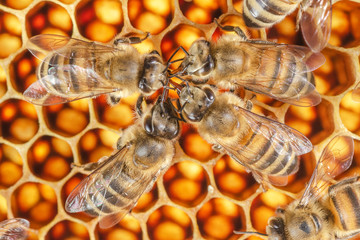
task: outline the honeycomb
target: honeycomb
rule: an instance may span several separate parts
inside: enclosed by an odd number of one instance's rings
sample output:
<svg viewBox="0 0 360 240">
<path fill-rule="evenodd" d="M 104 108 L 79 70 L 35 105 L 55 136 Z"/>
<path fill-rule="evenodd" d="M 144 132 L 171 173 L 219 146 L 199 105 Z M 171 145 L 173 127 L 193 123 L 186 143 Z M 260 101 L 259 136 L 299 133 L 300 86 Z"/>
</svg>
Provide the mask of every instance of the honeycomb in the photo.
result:
<svg viewBox="0 0 360 240">
<path fill-rule="evenodd" d="M 127 97 L 115 106 L 109 107 L 104 96 L 93 99 L 85 99 L 70 103 L 44 107 L 32 105 L 24 100 L 22 92 L 36 80 L 35 71 L 39 61 L 28 52 L 25 44 L 30 37 L 43 33 L 59 34 L 87 40 L 111 43 L 114 38 L 120 36 L 144 36 L 145 32 L 152 33 L 148 39 L 134 46 L 141 52 L 147 52 L 154 49 L 160 52 L 165 60 L 169 58 L 175 49 L 180 45 L 188 49 L 192 42 L 200 37 L 217 39 L 222 33 L 213 22 L 214 17 L 220 19 L 221 23 L 244 26 L 241 16 L 241 0 L 122 0 L 46 0 L 0 0 L 0 221 L 15 217 L 27 218 L 30 222 L 30 239 L 130 239 L 263 239 L 249 234 L 237 235 L 233 231 L 258 231 L 264 233 L 268 218 L 273 215 L 277 206 L 285 206 L 293 200 L 300 197 L 306 183 L 309 179 L 324 146 L 337 133 L 355 138 L 355 155 L 352 167 L 338 178 L 360 174 L 360 103 L 353 100 L 360 97 L 352 93 L 356 85 L 360 83 L 360 31 L 360 0 L 345 0 L 333 1 L 332 33 L 327 47 L 322 51 L 326 58 L 326 63 L 315 71 L 316 87 L 322 97 L 322 102 L 317 106 L 306 108 L 291 106 L 260 95 L 253 99 L 255 110 L 297 129 L 309 138 L 315 147 L 313 151 L 301 157 L 299 172 L 290 176 L 288 185 L 263 192 L 256 181 L 247 171 L 228 156 L 215 153 L 209 144 L 203 140 L 192 125 L 183 122 L 181 136 L 176 145 L 176 154 L 171 167 L 157 182 L 151 191 L 142 196 L 133 211 L 114 227 L 107 229 L 98 228 L 97 219 L 83 214 L 68 214 L 64 208 L 66 198 L 72 190 L 86 175 L 77 169 L 72 169 L 70 164 L 94 162 L 112 152 L 114 145 L 124 129 L 135 122 L 134 108 L 137 96 Z M 270 29 L 257 31 L 243 28 L 251 38 L 271 39 L 283 43 L 304 45 L 301 34 L 294 31 L 296 16 L 295 12 Z M 184 56 L 179 52 L 174 59 Z"/>
</svg>

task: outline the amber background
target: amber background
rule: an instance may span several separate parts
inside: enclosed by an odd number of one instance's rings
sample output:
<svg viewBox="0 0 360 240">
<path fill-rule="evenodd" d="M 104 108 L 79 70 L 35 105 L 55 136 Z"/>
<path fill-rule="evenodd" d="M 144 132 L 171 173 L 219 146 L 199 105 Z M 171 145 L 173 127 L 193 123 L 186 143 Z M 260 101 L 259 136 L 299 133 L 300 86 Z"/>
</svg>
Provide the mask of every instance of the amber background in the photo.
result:
<svg viewBox="0 0 360 240">
<path fill-rule="evenodd" d="M 353 101 L 352 91 L 360 81 L 360 30 L 360 1 L 333 1 L 333 14 L 332 33 L 328 46 L 322 51 L 328 61 L 315 72 L 317 89 L 321 93 L 323 100 L 318 106 L 307 108 L 293 107 L 259 95 L 254 101 L 256 111 L 272 117 L 297 129 L 310 138 L 315 147 L 314 151 L 301 158 L 300 172 L 290 177 L 288 186 L 263 193 L 250 174 L 227 156 L 222 156 L 214 152 L 191 125 L 183 124 L 182 135 L 176 146 L 176 155 L 172 166 L 163 178 L 159 179 L 151 192 L 142 196 L 132 215 L 127 217 L 113 228 L 104 230 L 98 228 L 97 221 L 82 214 L 67 214 L 63 208 L 66 197 L 85 175 L 70 166 L 72 162 L 79 163 L 93 162 L 112 152 L 113 146 L 123 130 L 135 121 L 134 106 L 137 96 L 124 99 L 117 106 L 109 107 L 104 97 L 48 107 L 35 106 L 24 101 L 22 93 L 35 79 L 35 69 L 40 62 L 26 50 L 26 41 L 32 36 L 42 33 L 61 34 L 77 38 L 110 43 L 115 36 L 142 35 L 148 31 L 152 35 L 143 43 L 135 45 L 142 53 L 155 49 L 162 53 L 165 61 L 180 44 L 186 49 L 199 37 L 217 38 L 221 33 L 213 22 L 216 17 L 224 24 L 240 25 L 251 37 L 276 40 L 283 43 L 294 43 L 303 45 L 301 34 L 294 31 L 296 12 L 266 32 L 246 30 L 241 19 L 241 1 L 201 0 L 188 1 L 144 0 L 105 1 L 61 0 L 46 1 L 34 0 L 0 0 L 0 220 L 19 216 L 30 220 L 32 230 L 38 230 L 37 234 L 31 234 L 31 239 L 189 239 L 262 239 L 254 236 L 233 234 L 234 230 L 265 232 L 268 217 L 272 216 L 277 206 L 284 206 L 300 195 L 324 146 L 336 133 L 357 138 L 355 159 L 350 170 L 340 177 L 358 175 L 360 163 L 359 133 L 360 129 L 360 103 Z M 245 97 L 252 96 L 246 92 Z"/>
</svg>

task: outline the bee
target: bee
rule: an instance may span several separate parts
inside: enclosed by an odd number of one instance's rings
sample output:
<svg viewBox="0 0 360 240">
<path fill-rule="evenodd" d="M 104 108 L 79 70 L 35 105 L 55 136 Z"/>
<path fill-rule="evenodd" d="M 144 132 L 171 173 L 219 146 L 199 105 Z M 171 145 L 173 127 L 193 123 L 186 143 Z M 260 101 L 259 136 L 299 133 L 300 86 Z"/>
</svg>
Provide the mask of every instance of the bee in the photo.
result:
<svg viewBox="0 0 360 240">
<path fill-rule="evenodd" d="M 334 184 L 334 178 L 349 168 L 351 164 L 354 150 L 353 139 L 347 136 L 337 136 L 331 140 L 329 144 L 324 149 L 312 176 L 300 200 L 296 200 L 284 209 L 280 208 L 276 210 L 276 216 L 270 218 L 266 230 L 269 240 L 289 240 L 293 239 L 320 240 L 324 240 L 347 239 L 360 233 L 360 176 L 353 177 L 342 180 Z"/>
<path fill-rule="evenodd" d="M 125 130 L 117 144 L 117 150 L 109 157 L 95 163 L 91 163 L 80 166 L 87 170 L 96 169 L 88 176 L 71 192 L 66 201 L 65 206 L 66 211 L 71 213 L 78 212 L 84 212 L 92 216 L 97 216 L 100 218 L 99 225 L 102 228 L 107 228 L 113 226 L 123 218 L 135 205 L 142 194 L 150 191 L 156 179 L 166 171 L 170 165 L 174 154 L 174 142 L 179 133 L 179 123 L 175 112 L 170 101 L 159 101 L 148 112 L 142 113 L 141 119 L 136 123 Z"/>
<path fill-rule="evenodd" d="M 235 95 L 229 92 L 223 93 L 214 92 L 208 85 L 201 88 L 194 86 L 181 88 L 179 101 L 182 108 L 182 113 L 185 119 L 197 127 L 199 134 L 208 142 L 213 145 L 214 150 L 227 153 L 235 160 L 251 171 L 254 177 L 262 186 L 267 188 L 269 184 L 278 185 L 285 185 L 287 182 L 287 178 L 282 176 L 288 176 L 298 170 L 298 156 L 311 151 L 312 145 L 310 141 L 298 131 L 286 125 L 262 116 L 256 114 L 249 111 L 251 106 Z"/>
<path fill-rule="evenodd" d="M 30 224 L 28 220 L 21 218 L 13 218 L 11 219 L 5 220 L 1 222 L 0 223 L 0 239 L 3 240 L 23 240 L 27 239 L 28 233 L 29 228 Z"/>
<path fill-rule="evenodd" d="M 271 42 L 259 40 L 249 40 L 239 27 L 217 25 L 227 31 L 233 31 L 237 33 L 236 35 L 224 35 L 216 42 L 199 39 L 192 44 L 187 54 L 178 69 L 174 70 L 173 74 L 181 76 L 186 80 L 192 81 L 194 84 L 212 83 L 221 88 L 231 89 L 235 89 L 241 86 L 251 91 L 267 95 L 281 101 L 300 106 L 310 106 L 317 105 L 321 100 L 320 94 L 316 91 L 314 77 L 311 71 L 321 66 L 325 60 L 324 56 L 320 53 L 313 53 L 309 48 L 294 45 L 278 44 Z"/>
<path fill-rule="evenodd" d="M 24 96 L 29 102 L 40 105 L 50 105 L 69 102 L 75 100 L 88 97 L 93 97 L 103 94 L 108 93 L 108 102 L 112 105 L 118 103 L 121 97 L 125 97 L 137 92 L 146 96 L 150 95 L 163 86 L 166 81 L 166 73 L 167 68 L 158 52 L 154 51 L 146 54 L 140 54 L 131 44 L 140 42 L 145 39 L 133 38 L 121 38 L 114 41 L 114 46 L 93 42 L 89 42 L 64 36 L 47 34 L 34 36 L 30 39 L 27 47 L 34 56 L 40 59 L 45 55 L 37 70 L 37 81 L 30 86 L 24 93 Z"/>
<path fill-rule="evenodd" d="M 277 0 L 244 0 L 243 5 L 243 16 L 245 24 L 249 27 L 254 28 L 268 28 L 281 21 L 288 15 L 292 13 L 299 6 L 296 23 L 296 29 L 297 31 L 301 25 L 302 35 L 307 45 L 315 52 L 320 52 L 326 45 L 330 37 L 331 29 L 332 4 L 331 0 L 293 0 L 289 1 Z"/>
</svg>

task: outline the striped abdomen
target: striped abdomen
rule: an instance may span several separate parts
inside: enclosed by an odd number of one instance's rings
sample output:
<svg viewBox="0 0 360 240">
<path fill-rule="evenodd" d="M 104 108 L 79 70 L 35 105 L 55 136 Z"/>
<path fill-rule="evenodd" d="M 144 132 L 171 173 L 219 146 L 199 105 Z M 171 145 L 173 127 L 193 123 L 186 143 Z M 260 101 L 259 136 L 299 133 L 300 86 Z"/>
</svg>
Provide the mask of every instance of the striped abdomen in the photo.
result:
<svg viewBox="0 0 360 240">
<path fill-rule="evenodd" d="M 43 60 L 38 68 L 37 77 L 41 82 L 47 91 L 60 96 L 70 97 L 79 95 L 81 92 L 94 90 L 99 84 L 99 77 L 97 69 L 99 65 L 93 49 L 81 50 L 74 50 L 70 47 L 61 49 L 57 52 L 50 54 Z"/>
<path fill-rule="evenodd" d="M 303 62 L 299 60 L 290 52 L 275 48 L 265 49 L 262 52 L 262 56 L 259 60 L 259 66 L 256 74 L 254 78 L 252 86 L 256 86 L 264 92 L 275 96 L 282 99 L 295 99 L 301 96 L 305 96 L 313 91 L 315 82 L 313 74 L 307 69 L 307 65 Z"/>
<path fill-rule="evenodd" d="M 339 228 L 343 231 L 349 231 L 348 235 L 352 232 L 360 232 L 360 186 L 359 177 L 356 177 L 344 180 L 334 185 L 329 188 L 329 197 L 330 203 L 333 208 L 333 213 L 336 219 L 337 224 Z"/>
<path fill-rule="evenodd" d="M 295 153 L 289 143 L 282 143 L 281 150 L 277 152 L 273 146 L 272 141 L 263 136 L 262 134 L 253 132 L 252 130 L 249 130 L 248 134 L 244 136 L 239 144 L 240 148 L 237 152 L 242 156 L 239 160 L 245 162 L 246 165 L 248 165 L 255 170 L 259 171 L 264 174 L 268 175 L 281 176 L 286 176 L 296 171 L 298 167 L 298 159 Z M 277 153 L 280 152 L 281 154 Z"/>
<path fill-rule="evenodd" d="M 248 27 L 257 28 L 268 28 L 275 24 L 275 23 L 279 22 L 285 18 L 285 16 L 289 14 L 295 10 L 301 1 L 297 0 L 292 0 L 294 1 L 288 0 L 244 0 L 243 9 L 243 16 L 245 23 Z"/>
</svg>

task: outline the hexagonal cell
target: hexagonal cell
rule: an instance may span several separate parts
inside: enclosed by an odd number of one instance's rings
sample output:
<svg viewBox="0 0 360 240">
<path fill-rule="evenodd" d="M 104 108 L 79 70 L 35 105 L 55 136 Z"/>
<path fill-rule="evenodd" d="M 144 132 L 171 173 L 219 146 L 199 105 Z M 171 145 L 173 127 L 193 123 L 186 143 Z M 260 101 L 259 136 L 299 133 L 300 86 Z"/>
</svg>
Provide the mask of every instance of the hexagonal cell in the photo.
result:
<svg viewBox="0 0 360 240">
<path fill-rule="evenodd" d="M 26 16 L 26 22 L 25 20 L 27 33 L 29 37 L 40 34 L 56 34 L 60 35 L 71 36 L 73 27 L 71 19 L 67 11 L 62 7 L 56 4 L 49 2 L 41 2 L 30 10 Z"/>
<path fill-rule="evenodd" d="M 240 200 L 244 200 L 251 196 L 256 191 L 259 186 L 255 180 L 252 176 L 252 174 L 247 172 L 245 168 L 240 164 L 228 156 L 226 155 L 218 160 L 213 170 L 216 184 L 221 193 L 235 199 Z"/>
<path fill-rule="evenodd" d="M 6 74 L 3 68 L 1 66 L 0 68 L 0 99 L 4 96 L 7 91 L 6 75 Z"/>
<path fill-rule="evenodd" d="M 25 8 L 33 2 L 33 0 L 0 0 L 0 4 L 4 5 L 10 8 L 17 9 L 23 9 Z"/>
<path fill-rule="evenodd" d="M 120 32 L 123 26 L 123 18 L 122 5 L 120 1 L 109 1 L 95 0 L 87 1 L 89 0 L 84 0 L 77 5 L 75 14 L 77 25 L 79 26 L 79 30 L 82 35 L 90 39 L 95 41 L 106 42 L 110 41 L 116 34 Z"/>
<path fill-rule="evenodd" d="M 6 219 L 7 219 L 7 203 L 5 197 L 0 194 L 0 221 L 2 221 Z"/>
<path fill-rule="evenodd" d="M 13 185 L 22 177 L 23 173 L 23 168 L 22 170 L 23 162 L 21 156 L 18 151 L 14 148 L 5 144 L 0 144 L 0 189 L 4 188 L 8 188 Z"/>
<path fill-rule="evenodd" d="M 9 56 L 11 54 L 17 51 L 22 45 L 21 32 L 22 34 L 21 24 L 19 20 L 15 15 L 1 11 L 0 12 L 0 25 L 2 26 L 0 30 L 0 47 L 1 49 L 0 54 L 0 58 L 5 58 Z"/>
<path fill-rule="evenodd" d="M 206 197 L 209 183 L 208 175 L 201 165 L 190 161 L 182 161 L 172 166 L 163 176 L 164 184 L 167 193 L 170 199 L 174 202 L 180 205 L 187 207 L 193 207 L 197 205 Z"/>
<path fill-rule="evenodd" d="M 109 156 L 114 150 L 115 144 L 120 136 L 113 132 L 107 130 L 101 129 L 92 129 L 84 134 L 80 139 L 78 145 L 80 156 L 80 163 L 83 164 L 91 162 L 97 162 L 101 158 L 105 156 Z"/>
<path fill-rule="evenodd" d="M 196 214 L 197 222 L 201 234 L 203 238 L 220 239 L 237 239 L 239 236 L 233 232 L 235 231 L 244 231 L 246 226 L 245 213 L 241 207 L 227 200 L 220 198 L 213 198 L 202 206 Z"/>
<path fill-rule="evenodd" d="M 187 51 L 190 48 L 191 44 L 199 38 L 205 36 L 204 32 L 203 32 L 197 28 L 188 25 L 182 24 L 165 34 L 161 41 L 161 51 L 164 59 L 169 59 L 176 49 L 180 46 L 184 47 Z M 183 51 L 179 51 L 174 55 L 173 60 L 178 59 L 185 57 L 185 53 Z M 175 63 L 171 65 L 171 68 L 178 67 L 180 63 Z"/>
<path fill-rule="evenodd" d="M 57 213 L 57 200 L 55 191 L 50 186 L 43 184 L 32 182 L 27 182 L 18 187 L 12 194 L 11 199 L 11 209 L 14 215 L 14 217 L 18 217 L 28 219 L 31 224 L 31 228 L 38 229 L 50 223 Z"/>
<path fill-rule="evenodd" d="M 134 123 L 135 119 L 134 107 L 135 103 L 132 99 L 128 98 L 126 99 L 122 99 L 117 105 L 111 106 L 107 103 L 106 96 L 102 95 L 93 100 L 94 105 L 95 113 L 97 120 L 103 124 L 116 130 L 122 129 L 126 128 Z M 130 97 L 136 99 L 138 98 Z"/>
<path fill-rule="evenodd" d="M 316 88 L 319 93 L 330 96 L 334 96 L 342 93 L 348 89 L 355 81 L 356 75 L 354 67 L 353 62 L 350 56 L 344 53 L 333 50 L 326 49 L 321 52 L 325 55 L 326 60 L 325 64 L 318 69 L 314 71 L 315 77 Z"/>
<path fill-rule="evenodd" d="M 33 83 L 37 80 L 36 73 L 35 75 L 36 69 L 36 68 L 39 64 L 39 60 L 32 55 L 29 51 L 25 50 L 16 56 L 12 62 L 11 61 L 9 69 L 11 83 L 15 90 L 21 93 L 22 93 Z"/>
<path fill-rule="evenodd" d="M 143 239 L 142 237 L 142 233 L 139 221 L 133 217 L 128 215 L 127 215 L 116 225 L 110 228 L 106 229 L 102 229 L 97 225 L 95 232 L 96 238 L 97 239 L 109 240 L 116 239 L 129 239 L 134 240 L 139 239 L 137 240 Z"/>
<path fill-rule="evenodd" d="M 319 105 L 311 107 L 305 107 L 290 106 L 285 116 L 285 124 L 296 129 L 310 139 L 313 145 L 317 144 L 331 135 L 335 128 L 334 112 L 333 105 L 329 102 L 327 100 L 323 99 Z"/>
<path fill-rule="evenodd" d="M 180 145 L 184 151 L 187 155 L 200 161 L 207 161 L 211 159 L 212 159 L 218 155 L 212 148 L 212 146 L 201 137 L 193 126 L 189 124 L 183 124 L 181 136 L 179 140 Z"/>
<path fill-rule="evenodd" d="M 154 206 L 157 201 L 159 197 L 158 186 L 157 188 L 157 183 L 155 183 L 151 191 L 148 192 L 141 195 L 141 196 L 136 204 L 136 205 L 132 210 L 132 212 L 136 212 L 137 213 L 141 212 L 145 212 L 149 210 L 150 208 Z"/>
<path fill-rule="evenodd" d="M 219 18 L 223 13 L 227 12 L 227 6 L 226 1 L 216 0 L 209 0 L 205 1 L 196 0 L 192 1 L 179 1 L 180 3 L 180 8 L 184 16 L 188 18 L 190 20 L 196 23 L 203 24 L 207 24 L 212 22 L 214 18 Z"/>
<path fill-rule="evenodd" d="M 65 177 L 71 170 L 70 165 L 73 161 L 73 154 L 70 145 L 65 141 L 61 139 L 55 137 L 47 136 L 43 136 L 36 140 L 30 148 L 27 155 L 29 166 L 34 175 L 40 178 L 50 181 L 58 181 Z"/>
<path fill-rule="evenodd" d="M 130 21 L 132 25 L 136 28 L 141 30 L 145 32 L 149 32 L 152 34 L 158 34 L 168 26 L 172 20 L 173 17 L 174 5 L 173 1 L 169 0 L 158 0 L 154 1 L 146 0 L 129 0 L 128 5 L 129 13 L 128 11 Z"/>
<path fill-rule="evenodd" d="M 58 0 L 61 2 L 65 4 L 71 4 L 77 0 Z"/>
<path fill-rule="evenodd" d="M 149 217 L 147 221 L 147 228 L 150 239 L 158 240 L 163 239 L 174 239 L 175 236 L 177 240 L 178 239 L 190 239 L 193 235 L 193 226 L 191 220 L 187 214 L 183 211 L 177 208 L 170 206 L 165 205 L 161 207 L 152 213 Z"/>
<path fill-rule="evenodd" d="M 342 122 L 348 130 L 356 134 L 360 135 L 360 102 L 355 101 L 352 97 L 352 92 L 347 92 L 349 93 L 345 94 L 340 103 L 339 114 L 340 112 L 340 117 Z"/>
<path fill-rule="evenodd" d="M 259 194 L 253 201 L 250 210 L 250 214 L 252 226 L 260 233 L 266 233 L 266 228 L 268 220 L 271 216 L 275 215 L 276 208 L 280 207 L 284 207 L 294 200 L 293 199 L 284 194 L 271 189 L 270 188 L 267 192 Z"/>
<path fill-rule="evenodd" d="M 45 121 L 49 129 L 61 135 L 66 137 L 73 136 L 79 133 L 84 130 L 90 121 L 89 116 L 89 112 L 87 99 L 83 99 L 76 101 L 65 104 L 61 104 L 49 106 L 44 107 L 43 109 Z"/>
<path fill-rule="evenodd" d="M 30 140 L 37 132 L 39 128 L 38 119 L 36 111 L 33 105 L 25 101 L 12 99 L 8 99 L 8 100 L 0 104 L 0 113 L 2 124 L 1 123 L 0 135 L 6 139 L 14 143 L 24 143 Z"/>
<path fill-rule="evenodd" d="M 332 30 L 330 39 L 329 43 L 335 46 L 339 46 L 347 48 L 350 47 L 354 47 L 359 45 L 360 35 L 358 29 L 360 22 L 360 3 L 353 1 L 339 1 L 333 5 L 332 12 Z"/>
<path fill-rule="evenodd" d="M 78 173 L 73 176 L 67 181 L 63 184 L 61 191 L 61 196 L 62 206 L 65 206 L 65 203 L 67 198 L 70 194 L 76 187 L 76 186 L 87 176 L 79 173 Z M 95 218 L 93 217 L 92 217 L 84 212 L 79 212 L 75 213 L 67 213 L 70 215 L 85 222 L 87 222 Z"/>
<path fill-rule="evenodd" d="M 67 220 L 63 220 L 63 221 L 57 223 L 53 226 L 51 228 L 47 233 L 45 237 L 45 240 L 53 240 L 72 239 L 85 240 L 89 239 L 89 233 L 86 227 L 83 225 L 76 222 L 71 221 Z"/>
</svg>

